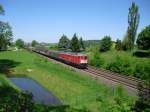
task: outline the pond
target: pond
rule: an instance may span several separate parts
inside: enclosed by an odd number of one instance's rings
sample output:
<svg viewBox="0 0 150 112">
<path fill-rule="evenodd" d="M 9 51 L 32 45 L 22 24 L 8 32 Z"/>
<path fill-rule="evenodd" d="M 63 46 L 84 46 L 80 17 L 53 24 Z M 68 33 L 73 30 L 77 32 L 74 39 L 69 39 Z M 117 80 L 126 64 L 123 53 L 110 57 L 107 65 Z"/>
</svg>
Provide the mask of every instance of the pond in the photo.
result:
<svg viewBox="0 0 150 112">
<path fill-rule="evenodd" d="M 51 105 L 61 105 L 61 103 L 58 98 L 51 93 L 47 90 L 44 88 L 39 84 L 35 81 L 31 79 L 27 78 L 16 78 L 12 77 L 14 78 L 9 78 L 9 80 L 10 80 L 19 88 L 24 91 L 27 91 L 32 93 L 33 94 L 33 98 L 34 102 L 42 104 Z"/>
</svg>

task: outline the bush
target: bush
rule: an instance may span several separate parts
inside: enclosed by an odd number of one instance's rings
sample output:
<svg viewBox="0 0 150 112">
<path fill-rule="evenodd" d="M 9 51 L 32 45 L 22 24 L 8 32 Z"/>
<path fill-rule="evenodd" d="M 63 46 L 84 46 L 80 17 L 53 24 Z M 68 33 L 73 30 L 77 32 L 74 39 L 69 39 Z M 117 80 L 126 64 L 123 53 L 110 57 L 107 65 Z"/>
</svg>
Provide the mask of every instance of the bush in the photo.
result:
<svg viewBox="0 0 150 112">
<path fill-rule="evenodd" d="M 137 112 L 150 112 L 150 84 L 146 83 L 148 84 L 144 83 L 146 84 L 139 84 L 138 87 L 138 94 L 139 98 L 136 102 L 134 106 L 134 110 Z"/>
<path fill-rule="evenodd" d="M 101 105 L 100 112 L 131 112 L 131 106 L 133 103 L 132 99 L 128 99 L 126 96 L 126 92 L 124 90 L 121 86 L 118 86 L 117 88 L 112 91 L 111 92 L 111 96 L 113 93 L 113 96 L 114 94 L 113 99 L 109 100 L 111 99 L 109 99 L 110 95 L 107 90 L 105 92 L 108 94 L 101 95 L 97 97 L 96 101 L 99 102 L 100 102 L 100 107 Z"/>
<path fill-rule="evenodd" d="M 22 92 L 21 93 L 15 90 L 11 87 L 7 85 L 4 85 L 0 87 L 0 111 L 7 112 L 32 112 L 33 106 L 32 95 L 30 93 L 26 93 Z"/>
<path fill-rule="evenodd" d="M 102 58 L 101 58 L 100 54 L 96 52 L 96 54 L 95 52 L 93 56 L 91 60 L 90 58 L 90 65 L 97 67 L 101 67 L 104 63 L 104 59 Z"/>
<path fill-rule="evenodd" d="M 137 41 L 138 48 L 145 50 L 146 50 L 150 49 L 150 25 L 148 26 L 140 32 L 138 36 Z"/>
<path fill-rule="evenodd" d="M 114 72 L 120 73 L 126 75 L 132 74 L 132 70 L 133 72 L 130 61 L 126 59 L 123 57 L 117 56 L 114 60 L 107 64 L 106 69 L 110 70 Z"/>
<path fill-rule="evenodd" d="M 122 49 L 122 45 L 121 40 L 117 39 L 115 47 L 116 50 L 121 50 Z"/>
<path fill-rule="evenodd" d="M 149 51 L 137 50 L 139 51 L 135 51 L 133 54 L 133 56 L 142 57 L 150 57 L 150 51 Z"/>
<path fill-rule="evenodd" d="M 97 52 L 98 52 L 99 48 L 99 46 L 97 45 L 92 45 L 94 46 L 90 46 L 86 48 L 86 52 L 88 53 L 92 52 L 90 53 Z"/>
<path fill-rule="evenodd" d="M 100 45 L 100 51 L 104 52 L 110 50 L 110 49 L 112 45 L 111 37 L 110 36 L 106 36 L 101 40 Z"/>
<path fill-rule="evenodd" d="M 136 63 L 134 71 L 134 76 L 141 79 L 145 80 L 150 81 L 150 62 L 146 63 Z"/>
</svg>

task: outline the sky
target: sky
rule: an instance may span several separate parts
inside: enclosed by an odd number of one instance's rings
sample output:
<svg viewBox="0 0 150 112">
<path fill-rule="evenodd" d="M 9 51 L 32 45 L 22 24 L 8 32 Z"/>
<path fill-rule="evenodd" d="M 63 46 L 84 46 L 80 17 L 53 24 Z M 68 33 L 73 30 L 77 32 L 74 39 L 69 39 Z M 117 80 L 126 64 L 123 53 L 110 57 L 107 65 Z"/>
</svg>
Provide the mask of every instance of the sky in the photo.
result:
<svg viewBox="0 0 150 112">
<path fill-rule="evenodd" d="M 32 40 L 36 40 L 40 42 L 55 43 L 59 41 L 60 38 L 64 33 L 70 40 L 75 32 L 78 37 L 82 37 L 85 40 L 95 40 L 100 39 L 107 35 L 111 36 L 113 40 L 119 39 L 123 39 L 127 29 L 128 23 L 128 10 L 131 5 L 133 1 L 139 6 L 140 20 L 138 30 L 139 33 L 145 26 L 150 25 L 150 0 L 0 0 L 0 3 L 3 7 L 5 11 L 5 15 L 1 15 L 0 18 L 1 21 L 9 22 L 12 27 L 13 35 L 14 40 L 21 38 L 27 42 L 31 42 Z"/>
</svg>

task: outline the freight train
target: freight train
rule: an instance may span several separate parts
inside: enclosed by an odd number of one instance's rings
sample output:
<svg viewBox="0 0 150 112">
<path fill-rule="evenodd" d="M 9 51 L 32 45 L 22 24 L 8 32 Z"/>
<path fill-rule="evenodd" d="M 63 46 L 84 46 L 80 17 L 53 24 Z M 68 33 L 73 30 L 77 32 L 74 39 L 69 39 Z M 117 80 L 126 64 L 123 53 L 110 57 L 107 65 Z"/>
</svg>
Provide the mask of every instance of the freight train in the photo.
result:
<svg viewBox="0 0 150 112">
<path fill-rule="evenodd" d="M 79 68 L 86 68 L 87 66 L 87 56 L 85 54 L 79 53 L 68 52 L 60 51 L 54 51 L 45 49 L 45 48 L 38 47 L 36 48 L 32 48 L 32 52 L 33 51 L 46 56 L 62 62 L 76 67 Z"/>
</svg>

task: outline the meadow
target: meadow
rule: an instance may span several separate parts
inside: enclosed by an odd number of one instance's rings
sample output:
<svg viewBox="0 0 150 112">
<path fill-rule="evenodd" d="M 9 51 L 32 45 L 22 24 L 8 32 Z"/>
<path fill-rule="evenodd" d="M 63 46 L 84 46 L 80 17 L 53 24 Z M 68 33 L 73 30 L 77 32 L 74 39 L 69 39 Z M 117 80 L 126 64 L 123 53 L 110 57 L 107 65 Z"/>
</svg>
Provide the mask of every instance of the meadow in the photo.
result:
<svg viewBox="0 0 150 112">
<path fill-rule="evenodd" d="M 121 86 L 119 86 L 115 89 L 99 83 L 96 81 L 85 75 L 81 75 L 80 73 L 69 68 L 66 68 L 62 65 L 57 64 L 52 62 L 49 62 L 46 57 L 45 59 L 44 57 L 34 53 L 24 50 L 20 50 L 18 51 L 8 51 L 0 52 L 0 59 L 1 67 L 0 72 L 4 75 L 0 75 L 0 82 L 5 81 L 13 85 L 13 84 L 9 82 L 6 78 L 6 76 L 10 77 L 14 76 L 21 77 L 27 77 L 31 78 L 36 81 L 44 87 L 50 91 L 60 99 L 65 105 L 69 105 L 74 108 L 88 110 L 94 112 L 100 112 L 98 111 L 104 112 L 123 111 L 129 111 L 131 107 L 134 103 L 136 99 L 130 96 L 123 90 Z"/>
<path fill-rule="evenodd" d="M 89 60 L 89 64 L 90 64 L 99 68 L 101 68 L 113 71 L 114 72 L 121 73 L 119 74 L 135 77 L 145 80 L 150 81 L 150 60 L 147 56 L 147 58 L 141 57 L 143 58 L 139 57 L 133 56 L 133 52 L 135 51 L 118 51 L 112 48 L 112 49 L 106 52 L 99 52 L 99 47 L 97 46 L 93 46 L 86 49 L 86 53 L 88 56 Z"/>
</svg>

